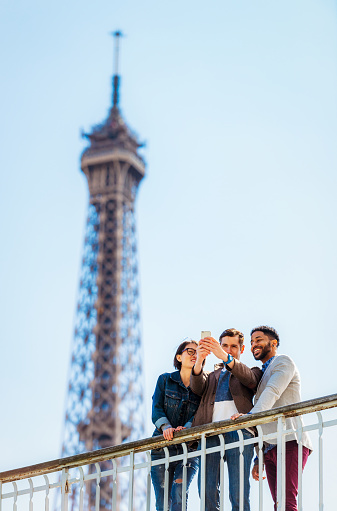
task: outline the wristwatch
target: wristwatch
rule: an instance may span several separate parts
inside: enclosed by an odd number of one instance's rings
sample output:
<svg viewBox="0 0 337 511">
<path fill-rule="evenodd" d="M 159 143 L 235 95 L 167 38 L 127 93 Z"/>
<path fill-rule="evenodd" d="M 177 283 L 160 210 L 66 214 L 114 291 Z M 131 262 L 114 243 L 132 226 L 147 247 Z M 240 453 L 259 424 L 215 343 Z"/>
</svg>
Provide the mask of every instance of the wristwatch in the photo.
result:
<svg viewBox="0 0 337 511">
<path fill-rule="evenodd" d="M 228 355 L 228 359 L 226 363 L 225 361 L 225 365 L 226 365 L 230 364 L 233 360 L 233 356 L 229 354 Z"/>
</svg>

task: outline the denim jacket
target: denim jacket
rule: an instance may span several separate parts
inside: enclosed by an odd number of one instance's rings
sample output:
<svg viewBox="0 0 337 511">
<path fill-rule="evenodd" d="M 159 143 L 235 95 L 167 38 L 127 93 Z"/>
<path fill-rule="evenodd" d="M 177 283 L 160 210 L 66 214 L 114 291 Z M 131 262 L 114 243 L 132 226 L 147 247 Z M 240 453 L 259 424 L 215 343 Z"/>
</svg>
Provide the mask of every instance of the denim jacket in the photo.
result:
<svg viewBox="0 0 337 511">
<path fill-rule="evenodd" d="M 179 370 L 171 373 L 165 373 L 159 376 L 152 399 L 152 421 L 156 427 L 153 436 L 162 434 L 161 427 L 165 424 L 174 427 L 183 426 L 187 428 L 191 427 L 194 415 L 199 405 L 201 398 L 189 388 L 186 388 L 181 379 Z"/>
</svg>

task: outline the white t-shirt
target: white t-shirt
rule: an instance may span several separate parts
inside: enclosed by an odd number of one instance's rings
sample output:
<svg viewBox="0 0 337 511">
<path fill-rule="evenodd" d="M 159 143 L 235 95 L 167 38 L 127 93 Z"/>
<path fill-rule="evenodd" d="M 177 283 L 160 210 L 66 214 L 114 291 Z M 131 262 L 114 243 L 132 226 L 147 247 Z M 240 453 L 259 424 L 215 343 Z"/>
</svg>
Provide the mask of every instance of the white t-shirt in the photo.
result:
<svg viewBox="0 0 337 511">
<path fill-rule="evenodd" d="M 230 417 L 238 412 L 229 388 L 229 383 L 230 373 L 224 367 L 221 372 L 219 377 L 218 384 L 216 392 L 213 413 L 212 420 L 213 422 L 222 421 L 230 418 Z"/>
</svg>

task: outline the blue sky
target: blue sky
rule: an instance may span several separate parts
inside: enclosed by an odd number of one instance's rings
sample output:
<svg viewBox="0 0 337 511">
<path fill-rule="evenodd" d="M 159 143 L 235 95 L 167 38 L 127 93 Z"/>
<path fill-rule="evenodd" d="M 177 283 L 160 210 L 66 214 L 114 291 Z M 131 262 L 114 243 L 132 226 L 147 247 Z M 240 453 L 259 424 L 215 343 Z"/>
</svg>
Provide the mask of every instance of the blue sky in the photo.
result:
<svg viewBox="0 0 337 511">
<path fill-rule="evenodd" d="M 152 428 L 150 418 L 151 397 L 158 374 L 171 370 L 171 359 L 180 340 L 186 336 L 198 339 L 201 330 L 210 329 L 216 338 L 225 327 L 238 327 L 248 338 L 251 327 L 267 323 L 277 328 L 281 337 L 280 352 L 292 355 L 302 374 L 304 399 L 335 393 L 332 378 L 335 357 L 336 263 L 335 219 L 336 215 L 337 48 L 336 3 L 329 0 L 261 1 L 160 2 L 151 1 L 46 2 L 3 1 L 0 8 L 1 60 L 1 177 L 0 194 L 2 248 L 0 269 L 2 326 L 2 420 L 0 424 L 1 470 L 59 457 L 65 397 L 88 198 L 87 184 L 78 164 L 85 143 L 79 133 L 104 120 L 110 107 L 113 43 L 108 33 L 119 28 L 126 34 L 121 43 L 121 108 L 127 122 L 146 143 L 147 176 L 140 186 L 137 208 L 146 406 L 149 436 Z M 312 378 L 319 358 L 324 366 L 324 376 Z M 247 349 L 242 359 L 250 366 L 254 360 Z"/>
</svg>

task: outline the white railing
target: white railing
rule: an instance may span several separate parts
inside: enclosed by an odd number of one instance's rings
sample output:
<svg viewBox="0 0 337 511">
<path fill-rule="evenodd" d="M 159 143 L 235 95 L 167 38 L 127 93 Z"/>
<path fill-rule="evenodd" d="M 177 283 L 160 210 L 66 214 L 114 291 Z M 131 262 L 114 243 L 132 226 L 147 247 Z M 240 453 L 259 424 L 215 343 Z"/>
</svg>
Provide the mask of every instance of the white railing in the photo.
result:
<svg viewBox="0 0 337 511">
<path fill-rule="evenodd" d="M 190 490 L 189 509 L 205 511 L 205 470 L 207 453 L 220 452 L 222 459 L 230 449 L 239 448 L 240 466 L 240 511 L 244 511 L 243 500 L 243 451 L 250 444 L 254 444 L 259 456 L 260 477 L 258 484 L 251 480 L 251 511 L 260 511 L 273 509 L 267 484 L 262 477 L 263 461 L 262 452 L 263 442 L 276 435 L 263 435 L 261 425 L 276 421 L 278 425 L 277 440 L 278 452 L 277 467 L 278 511 L 285 511 L 285 443 L 287 435 L 297 433 L 299 454 L 303 453 L 301 439 L 303 432 L 309 432 L 315 448 L 302 475 L 301 464 L 298 468 L 299 479 L 298 506 L 299 511 L 304 508 L 308 511 L 329 511 L 337 508 L 336 488 L 337 464 L 337 394 L 243 417 L 236 421 L 224 421 L 177 432 L 172 442 L 165 441 L 162 436 L 155 437 L 27 467 L 0 473 L 0 511 L 43 511 L 55 510 L 66 511 L 71 509 L 80 511 L 92 509 L 98 511 L 106 508 L 102 496 L 108 490 L 110 497 L 105 499 L 106 506 L 113 511 L 134 510 L 150 511 L 155 508 L 150 474 L 151 466 L 163 464 L 167 472 L 170 462 L 182 460 L 184 466 L 182 480 L 184 510 L 186 499 L 186 467 L 190 459 L 198 457 L 200 461 L 199 467 L 201 478 L 201 499 L 195 484 Z M 220 509 L 231 509 L 225 503 L 228 493 L 223 461 L 220 465 Z M 285 418 L 305 415 L 305 427 L 298 419 L 296 430 L 285 430 Z M 239 438 L 237 442 L 225 443 L 223 434 L 237 429 Z M 244 438 L 241 430 L 248 427 L 256 427 L 259 435 L 254 438 Z M 164 448 L 165 455 L 162 459 L 151 461 L 151 449 Z M 206 438 L 217 434 L 220 445 L 210 448 L 206 447 Z M 179 443 L 182 447 L 182 453 L 171 457 L 167 447 Z M 165 476 L 164 500 L 167 511 L 168 495 L 168 477 Z M 198 450 L 190 450 L 191 442 L 199 445 Z"/>
</svg>

